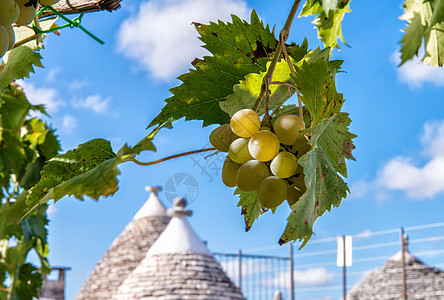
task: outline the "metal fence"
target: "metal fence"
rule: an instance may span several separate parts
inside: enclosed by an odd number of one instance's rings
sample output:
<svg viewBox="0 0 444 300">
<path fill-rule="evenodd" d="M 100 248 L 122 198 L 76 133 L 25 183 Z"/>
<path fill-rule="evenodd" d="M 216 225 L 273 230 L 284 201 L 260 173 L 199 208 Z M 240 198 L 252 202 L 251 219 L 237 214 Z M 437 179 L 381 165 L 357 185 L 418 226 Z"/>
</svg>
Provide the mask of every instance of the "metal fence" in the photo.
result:
<svg viewBox="0 0 444 300">
<path fill-rule="evenodd" d="M 300 251 L 296 250 L 293 257 L 293 246 L 276 246 L 252 249 L 245 249 L 236 253 L 215 253 L 215 257 L 229 276 L 241 290 L 247 300 L 268 299 L 274 299 L 277 291 L 281 293 L 281 300 L 291 300 L 296 299 L 306 300 L 320 299 L 324 300 L 343 299 L 343 291 L 348 291 L 375 268 L 381 267 L 389 259 L 403 248 L 402 244 L 403 240 L 400 236 L 400 228 L 378 231 L 367 231 L 351 235 L 353 239 L 353 259 L 352 266 L 347 267 L 347 279 L 344 287 L 343 268 L 337 266 L 337 237 L 331 237 L 319 239 L 314 238 L 309 244 Z M 403 229 L 408 236 L 408 248 L 412 254 L 429 266 L 439 269 L 444 269 L 444 222 L 407 227 Z M 443 297 L 444 288 L 436 296 Z M 404 299 L 402 294 L 399 299 Z"/>
<path fill-rule="evenodd" d="M 241 291 L 248 300 L 290 299 L 294 300 L 293 287 L 293 279 L 291 270 L 293 270 L 292 246 L 290 246 L 290 256 L 275 256 L 259 255 L 243 254 L 241 250 L 236 254 L 218 253 L 214 253 L 215 257 L 219 262 L 227 274 Z"/>
</svg>

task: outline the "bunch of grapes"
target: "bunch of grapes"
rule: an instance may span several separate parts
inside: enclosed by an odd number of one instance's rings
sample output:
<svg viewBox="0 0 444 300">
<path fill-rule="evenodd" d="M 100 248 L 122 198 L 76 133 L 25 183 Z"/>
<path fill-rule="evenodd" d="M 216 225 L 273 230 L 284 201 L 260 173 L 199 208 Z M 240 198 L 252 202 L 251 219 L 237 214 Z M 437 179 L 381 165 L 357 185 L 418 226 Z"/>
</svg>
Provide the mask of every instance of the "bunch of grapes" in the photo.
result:
<svg viewBox="0 0 444 300">
<path fill-rule="evenodd" d="M 222 125 L 214 130 L 210 135 L 210 141 L 213 146 L 220 151 L 228 153 L 223 166 L 222 179 L 225 185 L 229 187 L 236 187 L 245 192 L 257 192 L 258 199 L 264 208 L 274 208 L 280 205 L 286 200 L 291 207 L 304 193 L 306 189 L 302 167 L 298 163 L 298 159 L 310 149 L 308 142 L 305 136 L 301 134 L 302 126 L 298 116 L 287 114 L 276 119 L 272 128 L 261 128 L 261 121 L 259 115 L 251 109 L 241 109 L 232 116 L 229 124 Z"/>
<path fill-rule="evenodd" d="M 23 26 L 29 25 L 34 19 L 39 3 L 42 5 L 52 5 L 58 2 L 60 0 L 40 0 L 39 2 L 36 0 L 0 0 L 0 59 L 8 51 L 12 49 L 15 43 L 15 34 L 12 25 Z"/>
</svg>

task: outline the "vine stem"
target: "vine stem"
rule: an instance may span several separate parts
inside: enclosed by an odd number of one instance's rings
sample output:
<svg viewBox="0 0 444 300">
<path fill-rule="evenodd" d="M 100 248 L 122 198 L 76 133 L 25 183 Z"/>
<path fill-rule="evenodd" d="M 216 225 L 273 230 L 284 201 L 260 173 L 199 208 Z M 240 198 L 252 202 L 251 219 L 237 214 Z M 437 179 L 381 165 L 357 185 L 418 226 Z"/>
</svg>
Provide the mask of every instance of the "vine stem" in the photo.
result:
<svg viewBox="0 0 444 300">
<path fill-rule="evenodd" d="M 253 110 L 257 111 L 266 93 L 269 89 L 269 84 L 272 80 L 272 77 L 277 63 L 282 52 L 282 47 L 289 36 L 290 29 L 298 8 L 300 4 L 301 0 L 295 0 L 288 16 L 285 24 L 283 28 L 280 33 L 279 37 L 280 41 L 277 47 L 267 72 L 263 79 L 260 94 L 256 102 L 253 107 Z"/>
<path fill-rule="evenodd" d="M 217 149 L 213 147 L 214 148 L 207 148 L 198 150 L 190 151 L 166 157 L 156 160 L 148 162 L 141 162 L 135 159 L 135 158 L 128 160 L 131 161 L 132 161 L 137 164 L 143 166 L 148 166 L 163 162 L 169 160 L 180 157 L 190 155 L 199 153 L 204 152 L 217 150 Z"/>
</svg>

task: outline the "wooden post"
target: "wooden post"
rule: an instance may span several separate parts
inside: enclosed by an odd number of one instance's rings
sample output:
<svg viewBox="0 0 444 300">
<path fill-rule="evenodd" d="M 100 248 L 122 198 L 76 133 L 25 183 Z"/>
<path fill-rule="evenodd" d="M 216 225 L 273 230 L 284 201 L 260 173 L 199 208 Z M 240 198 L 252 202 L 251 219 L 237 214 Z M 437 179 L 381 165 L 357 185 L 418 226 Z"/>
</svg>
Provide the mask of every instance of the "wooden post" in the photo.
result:
<svg viewBox="0 0 444 300">
<path fill-rule="evenodd" d="M 121 0 L 61 0 L 52 7 L 62 14 L 86 13 L 105 10 L 110 11 L 116 10 L 122 6 L 120 4 Z M 49 10 L 42 13 L 41 17 L 45 17 L 48 16 L 55 14 Z"/>
<path fill-rule="evenodd" d="M 243 292 L 242 291 L 242 254 L 241 250 L 239 250 L 238 255 L 238 285 L 239 291 Z"/>
<path fill-rule="evenodd" d="M 400 228 L 401 248 L 401 257 L 402 277 L 402 298 L 403 300 L 407 300 L 407 292 L 406 273 L 405 259 L 406 243 L 405 238 L 404 231 L 403 227 Z"/>
<path fill-rule="evenodd" d="M 293 245 L 294 244 L 290 243 L 290 280 L 290 286 L 291 290 L 290 294 L 291 296 L 291 300 L 293 300 L 295 299 L 294 288 L 294 267 L 293 250 Z"/>
<path fill-rule="evenodd" d="M 346 282 L 346 241 L 345 236 L 342 236 L 343 244 L 343 299 L 346 300 L 347 295 Z"/>
</svg>

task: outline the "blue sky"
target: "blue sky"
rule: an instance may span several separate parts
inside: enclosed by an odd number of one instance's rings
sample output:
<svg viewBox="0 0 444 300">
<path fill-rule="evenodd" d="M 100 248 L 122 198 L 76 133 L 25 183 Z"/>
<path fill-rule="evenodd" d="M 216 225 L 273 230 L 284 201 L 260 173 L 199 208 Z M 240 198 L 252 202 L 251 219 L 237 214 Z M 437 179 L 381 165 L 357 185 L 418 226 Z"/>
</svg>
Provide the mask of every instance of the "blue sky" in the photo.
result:
<svg viewBox="0 0 444 300">
<path fill-rule="evenodd" d="M 342 31 L 350 48 L 340 43 L 341 51 L 334 50 L 334 58 L 345 60 L 343 68 L 346 72 L 337 75 L 337 87 L 347 100 L 344 108 L 352 118 L 351 131 L 356 134 L 354 155 L 358 161 L 349 163 L 348 182 L 352 192 L 340 207 L 328 212 L 315 223 L 313 241 L 345 234 L 353 234 L 442 222 L 444 207 L 442 196 L 444 192 L 444 115 L 443 107 L 444 71 L 423 66 L 415 62 L 409 62 L 400 68 L 396 66 L 403 22 L 397 18 L 402 14 L 401 1 L 381 1 L 376 8 L 372 1 L 351 1 L 353 12 L 346 15 Z M 134 144 L 147 134 L 146 126 L 159 112 L 170 93 L 169 89 L 180 83 L 175 78 L 188 69 L 193 58 L 205 55 L 191 21 L 206 22 L 218 19 L 228 20 L 229 14 L 234 13 L 248 20 L 251 9 L 255 8 L 260 17 L 279 31 L 283 26 L 292 2 L 253 1 L 157 0 L 144 1 L 124 0 L 119 11 L 87 14 L 81 24 L 107 43 L 102 46 L 78 29 L 64 29 L 60 36 L 49 35 L 42 53 L 45 69 L 38 69 L 30 78 L 21 82 L 32 103 L 45 103 L 52 117 L 49 121 L 57 130 L 65 152 L 88 140 L 100 137 L 110 140 L 116 151 L 125 143 Z M 61 200 L 50 208 L 49 240 L 51 245 L 50 262 L 72 268 L 67 277 L 67 299 L 73 299 L 96 263 L 149 196 L 143 188 L 147 185 L 164 185 L 176 173 L 188 173 L 198 181 L 199 193 L 189 208 L 195 212 L 189 222 L 214 252 L 235 252 L 239 249 L 249 249 L 274 247 L 283 231 L 289 210 L 285 207 L 279 208 L 274 216 L 267 212 L 247 234 L 233 190 L 224 186 L 220 178 L 221 163 L 219 157 L 209 161 L 198 155 L 193 157 L 185 157 L 148 167 L 129 164 L 120 165 L 119 190 L 114 196 L 96 202 L 89 199 L 83 202 L 69 198 Z M 205 147 L 213 126 L 202 128 L 201 122 L 178 120 L 172 130 L 164 130 L 154 139 L 158 152 L 142 154 L 140 160 L 146 161 Z M 311 49 L 320 45 L 310 18 L 295 19 L 289 40 L 301 43 L 306 35 Z M 340 299 L 340 290 L 326 290 L 311 296 L 321 299 Z M 314 242 L 295 255 L 321 250 Z M 264 254 L 286 255 L 289 248 L 283 247 Z M 427 263 L 438 264 L 444 260 L 442 255 L 433 259 L 425 257 Z M 298 263 L 315 263 L 316 259 L 305 256 Z M 399 248 L 393 248 L 380 255 L 393 255 Z M 160 193 L 161 201 L 170 206 L 164 193 Z M 382 261 L 363 267 L 369 269 L 381 265 Z M 356 277 L 350 280 L 350 286 L 360 278 Z M 439 227 L 434 234 L 444 234 Z M 432 247 L 444 248 L 442 242 Z M 204 173 L 199 166 L 206 165 Z"/>
</svg>

